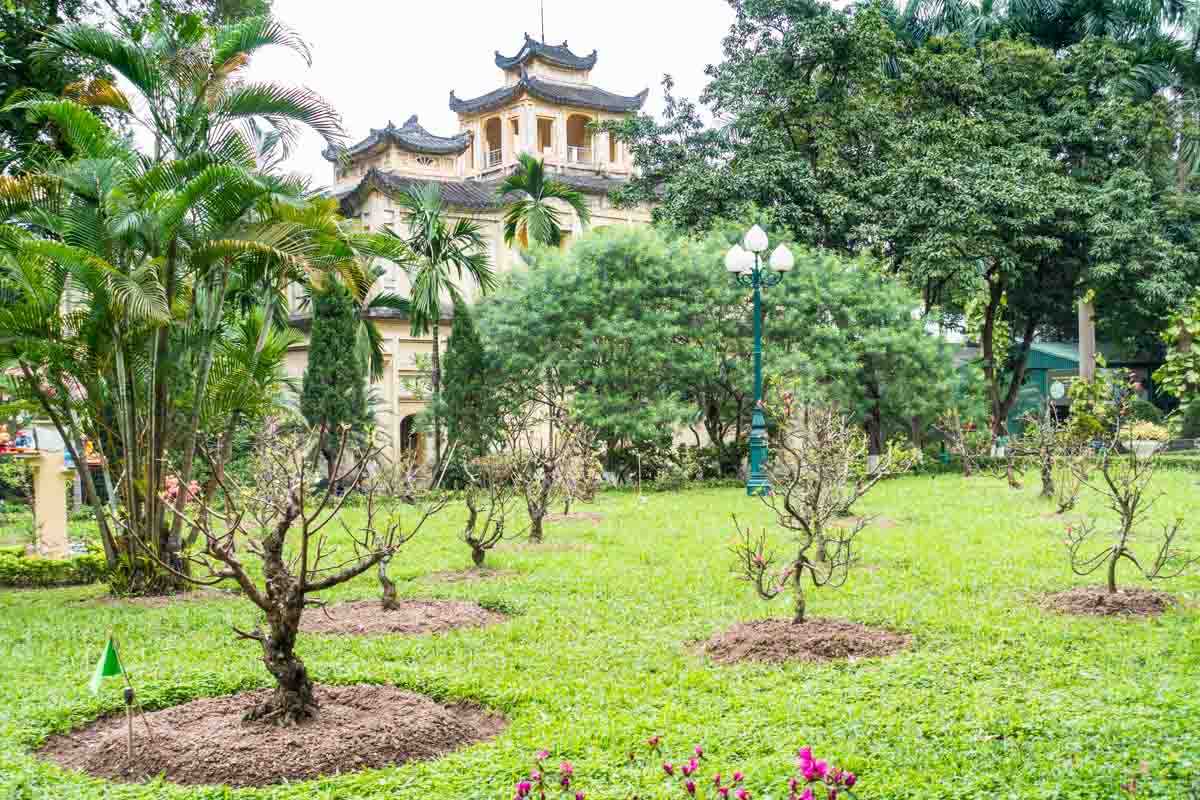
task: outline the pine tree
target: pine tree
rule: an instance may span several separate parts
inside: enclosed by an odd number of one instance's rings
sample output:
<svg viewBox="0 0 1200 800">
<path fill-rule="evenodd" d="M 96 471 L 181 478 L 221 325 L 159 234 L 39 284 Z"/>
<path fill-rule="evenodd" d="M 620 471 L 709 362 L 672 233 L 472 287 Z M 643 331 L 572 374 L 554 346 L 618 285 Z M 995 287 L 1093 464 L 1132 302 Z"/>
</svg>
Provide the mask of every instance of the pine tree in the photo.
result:
<svg viewBox="0 0 1200 800">
<path fill-rule="evenodd" d="M 472 314 L 465 304 L 457 303 L 455 310 L 453 327 L 443 362 L 443 387 L 437 411 L 444 422 L 450 442 L 454 442 L 465 457 L 474 457 L 485 454 L 499 435 L 503 399 L 497 366 L 487 353 L 479 336 Z"/>
<path fill-rule="evenodd" d="M 304 377 L 300 408 L 309 425 L 315 428 L 325 427 L 329 432 L 323 454 L 332 470 L 337 455 L 328 444 L 339 439 L 341 426 L 349 426 L 352 430 L 362 428 L 368 421 L 367 384 L 367 363 L 355 346 L 358 323 L 358 307 L 348 292 L 339 282 L 332 281 L 314 292 L 312 298 L 313 312 L 309 358 Z"/>
</svg>

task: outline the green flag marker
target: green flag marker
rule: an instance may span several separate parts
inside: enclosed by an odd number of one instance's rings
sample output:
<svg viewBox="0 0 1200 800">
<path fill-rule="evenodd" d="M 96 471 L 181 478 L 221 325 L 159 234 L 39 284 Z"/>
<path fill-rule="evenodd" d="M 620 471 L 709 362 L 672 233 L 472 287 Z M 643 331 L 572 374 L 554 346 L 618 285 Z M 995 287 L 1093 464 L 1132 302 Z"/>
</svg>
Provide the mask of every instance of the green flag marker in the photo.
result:
<svg viewBox="0 0 1200 800">
<path fill-rule="evenodd" d="M 104 652 L 98 662 L 93 676 L 90 683 L 90 689 L 93 694 L 98 694 L 103 678 L 121 675 L 123 671 L 113 640 L 109 636 Z"/>
</svg>

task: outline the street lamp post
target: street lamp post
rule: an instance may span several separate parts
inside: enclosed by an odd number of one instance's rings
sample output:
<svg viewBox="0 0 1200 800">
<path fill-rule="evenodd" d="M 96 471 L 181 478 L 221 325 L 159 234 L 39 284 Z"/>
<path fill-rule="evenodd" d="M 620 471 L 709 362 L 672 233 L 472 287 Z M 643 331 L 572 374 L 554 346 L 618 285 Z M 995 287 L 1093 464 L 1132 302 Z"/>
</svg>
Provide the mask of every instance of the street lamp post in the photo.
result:
<svg viewBox="0 0 1200 800">
<path fill-rule="evenodd" d="M 750 436 L 750 471 L 746 487 L 748 496 L 763 496 L 770 493 L 771 487 L 766 468 L 768 454 L 767 435 L 763 405 L 762 343 L 762 308 L 761 289 L 778 285 L 785 273 L 794 267 L 794 257 L 785 245 L 778 246 L 772 254 L 768 263 L 772 272 L 764 270 L 760 255 L 769 248 L 768 235 L 756 224 L 744 237 L 743 246 L 735 244 L 726 255 L 725 266 L 740 284 L 753 289 L 754 339 L 754 403 Z"/>
</svg>

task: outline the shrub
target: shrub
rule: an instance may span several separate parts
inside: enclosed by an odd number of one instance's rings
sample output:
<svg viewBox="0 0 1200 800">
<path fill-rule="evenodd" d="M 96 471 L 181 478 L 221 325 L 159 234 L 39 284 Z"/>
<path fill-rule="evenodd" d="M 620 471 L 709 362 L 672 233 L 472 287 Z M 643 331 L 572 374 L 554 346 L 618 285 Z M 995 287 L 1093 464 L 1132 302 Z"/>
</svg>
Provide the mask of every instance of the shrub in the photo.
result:
<svg viewBox="0 0 1200 800">
<path fill-rule="evenodd" d="M 106 579 L 107 567 L 103 555 L 90 553 L 76 556 L 63 560 L 26 557 L 12 552 L 15 548 L 5 548 L 0 554 L 0 586 L 26 588 L 44 588 L 62 586 L 91 584 Z"/>
<path fill-rule="evenodd" d="M 1128 406 L 1128 415 L 1133 421 L 1148 422 L 1157 424 L 1161 424 L 1164 419 L 1164 414 L 1159 408 L 1149 401 L 1139 397 L 1131 400 Z"/>
<path fill-rule="evenodd" d="M 1179 437 L 1191 439 L 1200 438 L 1200 402 L 1193 402 L 1182 407 L 1177 415 L 1178 423 Z"/>
</svg>

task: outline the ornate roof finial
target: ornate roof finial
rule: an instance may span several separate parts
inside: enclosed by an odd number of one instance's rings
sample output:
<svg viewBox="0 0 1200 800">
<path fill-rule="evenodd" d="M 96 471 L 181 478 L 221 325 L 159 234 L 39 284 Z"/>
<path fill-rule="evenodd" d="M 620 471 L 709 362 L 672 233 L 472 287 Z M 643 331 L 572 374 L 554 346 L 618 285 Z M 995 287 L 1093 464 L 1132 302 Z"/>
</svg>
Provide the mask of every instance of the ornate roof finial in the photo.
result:
<svg viewBox="0 0 1200 800">
<path fill-rule="evenodd" d="M 418 114 L 412 114 L 403 127 L 410 128 L 419 126 Z"/>
</svg>

